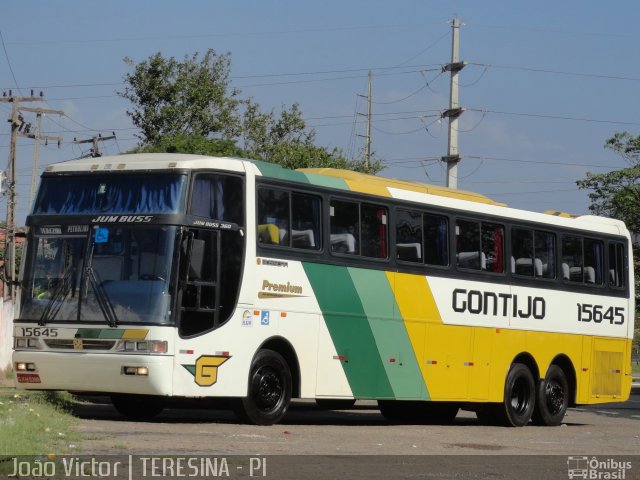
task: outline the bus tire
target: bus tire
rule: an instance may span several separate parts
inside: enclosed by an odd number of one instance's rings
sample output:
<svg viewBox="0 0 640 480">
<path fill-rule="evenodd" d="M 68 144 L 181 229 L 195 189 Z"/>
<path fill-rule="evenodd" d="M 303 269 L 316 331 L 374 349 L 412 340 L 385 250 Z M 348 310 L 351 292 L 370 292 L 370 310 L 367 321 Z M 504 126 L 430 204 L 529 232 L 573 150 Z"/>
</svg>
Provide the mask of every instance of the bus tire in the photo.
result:
<svg viewBox="0 0 640 480">
<path fill-rule="evenodd" d="M 505 426 L 521 427 L 527 425 L 533 414 L 535 406 L 536 394 L 535 384 L 532 373 L 527 366 L 521 363 L 513 363 L 510 368 L 505 383 L 503 403 L 495 405 L 493 415 L 498 424 Z"/>
<path fill-rule="evenodd" d="M 161 398 L 152 396 L 142 395 L 115 394 L 111 396 L 112 404 L 119 413 L 130 420 L 139 421 L 149 421 L 154 419 L 157 415 L 161 413 L 164 408 L 164 402 Z"/>
<path fill-rule="evenodd" d="M 555 426 L 560 425 L 566 413 L 569 402 L 569 388 L 568 381 L 564 372 L 558 365 L 551 365 L 548 370 L 543 381 L 539 382 L 535 409 L 532 417 L 534 425 Z"/>
<path fill-rule="evenodd" d="M 324 410 L 346 410 L 351 408 L 355 405 L 356 399 L 316 399 L 316 403 L 318 407 Z"/>
<path fill-rule="evenodd" d="M 280 354 L 272 350 L 265 349 L 259 351 L 254 358 L 250 370 L 247 396 L 237 400 L 233 410 L 242 422 L 258 425 L 271 425 L 280 421 L 286 413 L 290 403 L 292 392 L 292 378 L 289 366 Z"/>
</svg>

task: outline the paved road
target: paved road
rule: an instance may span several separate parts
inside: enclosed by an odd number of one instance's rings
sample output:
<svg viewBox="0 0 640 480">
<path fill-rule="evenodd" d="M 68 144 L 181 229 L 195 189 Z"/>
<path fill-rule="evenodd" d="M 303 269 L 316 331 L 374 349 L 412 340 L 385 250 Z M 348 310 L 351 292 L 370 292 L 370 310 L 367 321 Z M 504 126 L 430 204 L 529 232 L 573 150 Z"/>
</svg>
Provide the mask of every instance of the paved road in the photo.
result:
<svg viewBox="0 0 640 480">
<path fill-rule="evenodd" d="M 109 403 L 82 406 L 77 413 L 81 420 L 77 428 L 88 438 L 77 446 L 78 453 L 111 454 L 188 454 L 335 455 L 353 454 L 364 455 L 489 454 L 527 455 L 640 455 L 640 393 L 634 393 L 627 402 L 570 409 L 562 426 L 553 428 L 545 427 L 504 428 L 480 425 L 472 412 L 460 412 L 452 426 L 390 425 L 381 415 L 373 402 L 358 402 L 354 409 L 346 411 L 321 411 L 310 401 L 295 401 L 282 423 L 273 426 L 263 427 L 238 424 L 231 412 L 217 410 L 191 409 L 167 409 L 153 422 L 130 422 L 119 416 Z"/>
<path fill-rule="evenodd" d="M 472 412 L 461 412 L 451 426 L 391 425 L 381 415 L 373 402 L 358 402 L 354 409 L 346 411 L 321 411 L 311 401 L 295 401 L 281 424 L 263 427 L 238 424 L 231 412 L 202 409 L 168 409 L 153 422 L 130 422 L 120 416 L 106 399 L 81 405 L 76 412 L 80 420 L 75 428 L 83 433 L 84 439 L 69 450 L 81 458 L 106 459 L 113 464 L 119 462 L 133 467 L 112 478 L 127 480 L 146 477 L 183 478 L 175 470 L 145 471 L 142 463 L 152 457 L 159 461 L 177 462 L 176 457 L 191 459 L 203 455 L 206 460 L 224 462 L 228 469 L 192 477 L 209 479 L 218 476 L 233 478 L 250 478 L 251 462 L 262 462 L 255 476 L 277 479 L 398 479 L 402 478 L 471 479 L 568 479 L 569 469 L 579 464 L 588 466 L 590 461 L 605 462 L 605 467 L 593 470 L 587 478 L 611 478 L 640 479 L 640 392 L 635 391 L 628 402 L 570 409 L 562 426 L 551 428 L 529 426 L 522 428 L 491 427 L 480 425 Z M 624 471 L 609 468 L 612 461 L 627 462 L 613 465 L 625 465 Z"/>
</svg>

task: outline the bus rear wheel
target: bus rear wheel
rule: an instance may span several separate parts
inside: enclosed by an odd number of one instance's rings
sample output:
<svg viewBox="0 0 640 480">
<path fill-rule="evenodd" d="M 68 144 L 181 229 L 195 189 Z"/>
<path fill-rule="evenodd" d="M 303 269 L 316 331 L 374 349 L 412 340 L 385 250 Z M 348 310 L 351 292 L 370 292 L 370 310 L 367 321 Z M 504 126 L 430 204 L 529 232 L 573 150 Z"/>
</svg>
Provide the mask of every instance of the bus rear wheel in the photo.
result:
<svg viewBox="0 0 640 480">
<path fill-rule="evenodd" d="M 535 383 L 531 372 L 527 366 L 521 363 L 513 363 L 510 368 L 505 383 L 503 403 L 494 405 L 494 410 L 491 415 L 498 424 L 506 426 L 521 427 L 527 425 L 531 418 L 534 410 L 536 395 Z"/>
<path fill-rule="evenodd" d="M 290 403 L 292 392 L 292 379 L 289 366 L 281 355 L 274 351 L 266 349 L 258 352 L 254 358 L 250 370 L 247 397 L 239 398 L 234 405 L 234 411 L 241 421 L 257 425 L 271 425 L 280 421 L 286 413 Z"/>
<path fill-rule="evenodd" d="M 548 370 L 543 381 L 538 384 L 536 406 L 532 417 L 534 425 L 555 426 L 560 425 L 567 411 L 569 400 L 569 388 L 567 378 L 563 370 L 557 365 L 551 365 Z"/>
<path fill-rule="evenodd" d="M 151 396 L 141 395 L 116 394 L 111 396 L 112 404 L 118 412 L 130 420 L 139 421 L 150 421 L 160 414 L 164 408 L 164 401 L 160 398 Z"/>
</svg>

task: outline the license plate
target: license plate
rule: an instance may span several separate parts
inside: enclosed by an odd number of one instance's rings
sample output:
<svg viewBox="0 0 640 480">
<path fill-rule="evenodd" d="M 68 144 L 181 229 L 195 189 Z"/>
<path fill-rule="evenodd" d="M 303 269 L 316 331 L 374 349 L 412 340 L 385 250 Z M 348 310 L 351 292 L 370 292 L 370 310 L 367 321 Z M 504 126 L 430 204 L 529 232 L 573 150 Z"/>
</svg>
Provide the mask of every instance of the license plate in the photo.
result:
<svg viewBox="0 0 640 480">
<path fill-rule="evenodd" d="M 39 374 L 31 373 L 17 373 L 17 379 L 19 383 L 41 383 L 41 380 Z"/>
</svg>

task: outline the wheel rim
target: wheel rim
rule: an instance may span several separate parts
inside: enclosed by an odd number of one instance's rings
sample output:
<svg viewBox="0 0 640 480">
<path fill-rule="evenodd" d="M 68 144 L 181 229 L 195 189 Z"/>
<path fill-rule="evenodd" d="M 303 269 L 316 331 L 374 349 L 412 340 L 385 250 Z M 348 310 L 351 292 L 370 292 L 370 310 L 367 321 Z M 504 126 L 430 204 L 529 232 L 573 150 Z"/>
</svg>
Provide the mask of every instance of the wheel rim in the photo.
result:
<svg viewBox="0 0 640 480">
<path fill-rule="evenodd" d="M 564 389 L 560 383 L 554 380 L 548 382 L 545 389 L 546 401 L 547 407 L 549 411 L 552 415 L 555 415 L 562 411 L 564 406 L 566 396 L 565 395 Z"/>
<path fill-rule="evenodd" d="M 257 407 L 263 411 L 271 411 L 277 408 L 279 404 L 282 400 L 284 391 L 282 378 L 278 375 L 276 371 L 270 368 L 262 368 L 255 372 L 253 379 L 253 392 L 255 392 L 255 402 Z"/>
<path fill-rule="evenodd" d="M 519 415 L 524 415 L 529 408 L 531 397 L 531 392 L 527 382 L 524 378 L 520 378 L 515 381 L 512 389 L 510 402 L 512 410 Z"/>
</svg>

